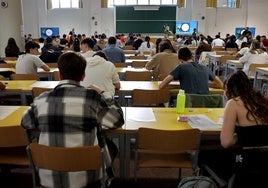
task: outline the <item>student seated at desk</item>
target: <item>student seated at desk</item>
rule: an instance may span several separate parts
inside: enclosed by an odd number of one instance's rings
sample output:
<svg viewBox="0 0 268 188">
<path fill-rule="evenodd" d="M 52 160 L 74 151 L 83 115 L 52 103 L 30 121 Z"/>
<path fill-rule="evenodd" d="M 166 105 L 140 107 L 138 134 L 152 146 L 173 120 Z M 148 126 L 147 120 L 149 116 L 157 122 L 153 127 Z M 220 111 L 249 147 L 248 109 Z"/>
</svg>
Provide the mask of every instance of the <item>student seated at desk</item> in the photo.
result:
<svg viewBox="0 0 268 188">
<path fill-rule="evenodd" d="M 116 46 L 116 43 L 117 39 L 115 37 L 111 36 L 111 38 L 110 36 L 108 40 L 108 44 L 103 50 L 103 51 L 107 57 L 109 61 L 113 62 L 111 63 L 116 63 L 125 62 L 125 56 L 124 51 L 120 48 Z"/>
<path fill-rule="evenodd" d="M 249 163 L 248 157 L 253 157 L 254 164 L 263 165 L 268 165 L 267 162 L 259 162 L 258 159 L 264 159 L 267 161 L 268 150 L 255 150 L 256 153 L 248 153 L 247 158 L 243 158 L 240 153 L 241 162 L 237 160 L 237 156 L 243 147 L 256 147 L 265 146 L 267 149 L 268 142 L 267 138 L 268 130 L 268 99 L 254 90 L 247 76 L 243 71 L 239 70 L 231 75 L 224 83 L 225 96 L 228 100 L 225 107 L 222 129 L 220 135 L 220 143 L 223 148 L 209 149 L 200 151 L 199 163 L 208 165 L 218 176 L 227 181 L 235 172 L 235 165 L 240 166 L 245 165 L 244 162 Z M 252 183 L 252 176 L 249 180 L 244 179 L 238 183 Z M 258 176 L 261 174 L 258 170 L 253 172 Z M 242 172 L 237 173 L 246 173 L 251 172 L 246 169 Z M 256 187 L 251 185 L 252 186 L 237 186 L 240 187 Z M 264 169 L 266 175 L 267 177 L 267 169 Z M 256 184 L 256 179 L 253 183 Z"/>
<path fill-rule="evenodd" d="M 104 90 L 104 91 L 103 95 L 107 98 L 113 98 L 115 94 L 115 90 L 121 89 L 120 88 L 120 81 L 119 76 L 113 63 L 110 62 L 102 51 L 99 51 L 94 54 L 92 58 L 86 58 L 87 64 L 85 72 L 85 77 L 83 81 L 81 83 L 82 86 L 87 87 L 91 85 L 96 85 Z"/>
<path fill-rule="evenodd" d="M 268 54 L 261 49 L 260 42 L 256 40 L 254 40 L 251 44 L 249 51 L 245 53 L 242 57 L 239 58 L 239 62 L 240 62 L 244 63 L 243 70 L 248 76 L 251 76 L 249 70 L 250 65 L 253 63 L 263 64 L 264 63 L 268 63 Z"/>
<path fill-rule="evenodd" d="M 97 129 L 101 126 L 104 126 L 108 128 L 115 128 L 120 127 L 124 124 L 123 111 L 116 101 L 112 99 L 106 99 L 102 94 L 102 89 L 93 86 L 91 89 L 83 88 L 79 82 L 83 80 L 85 75 L 86 61 L 83 57 L 71 52 L 69 52 L 61 55 L 58 61 L 59 73 L 61 81 L 59 83 L 52 91 L 43 93 L 36 98 L 31 106 L 25 113 L 22 119 L 22 124 L 25 129 L 36 129 L 40 131 L 39 144 L 61 147 L 72 147 L 92 145 L 98 145 Z M 90 184 L 99 181 L 104 174 L 98 171 L 62 172 L 39 168 L 39 175 L 42 186 L 47 187 L 91 187 Z"/>
<path fill-rule="evenodd" d="M 46 71 L 50 71 L 50 67 L 43 62 L 37 55 L 39 55 L 39 51 L 38 50 L 40 46 L 39 45 L 39 44 L 33 41 L 30 41 L 25 44 L 25 48 L 26 54 L 24 54 L 20 55 L 16 64 L 16 74 L 33 74 L 37 73 L 37 68 L 39 67 Z"/>
<path fill-rule="evenodd" d="M 194 59 L 190 50 L 186 47 L 180 49 L 178 53 L 178 59 L 183 63 L 179 65 L 164 79 L 159 86 L 160 89 L 166 87 L 171 81 L 175 80 L 179 80 L 180 82 L 180 88 L 186 91 L 185 92 L 185 93 L 194 94 L 209 94 L 209 79 L 211 82 L 212 80 L 214 85 L 220 88 L 223 88 L 223 84 L 219 77 L 215 76 L 209 68 L 205 66 L 198 64 Z"/>
</svg>

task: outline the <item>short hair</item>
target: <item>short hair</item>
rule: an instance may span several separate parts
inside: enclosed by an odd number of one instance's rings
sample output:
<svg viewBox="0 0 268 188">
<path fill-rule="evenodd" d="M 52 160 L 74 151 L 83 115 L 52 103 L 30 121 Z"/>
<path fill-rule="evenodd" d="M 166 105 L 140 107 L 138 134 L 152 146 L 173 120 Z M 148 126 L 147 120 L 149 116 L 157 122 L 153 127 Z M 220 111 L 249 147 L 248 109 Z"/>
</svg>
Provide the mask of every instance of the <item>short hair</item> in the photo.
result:
<svg viewBox="0 0 268 188">
<path fill-rule="evenodd" d="M 63 79 L 67 79 L 77 81 L 77 82 L 81 81 L 83 75 L 85 71 L 86 65 L 86 60 L 81 56 L 73 52 L 69 52 L 62 54 L 59 58 L 57 64 L 58 62 L 58 67 Z"/>
<path fill-rule="evenodd" d="M 90 38 L 86 38 L 82 40 L 81 44 L 85 44 L 92 49 L 94 48 L 95 42 Z"/>
<path fill-rule="evenodd" d="M 52 40 L 52 37 L 47 37 L 46 40 L 47 45 L 48 44 L 52 42 L 53 38 Z"/>
<path fill-rule="evenodd" d="M 178 59 L 183 59 L 181 60 L 187 61 L 192 58 L 192 52 L 188 49 L 190 48 L 184 47 L 182 48 L 180 48 L 178 52 Z"/>
<path fill-rule="evenodd" d="M 26 53 L 30 53 L 30 49 L 38 48 L 39 50 L 40 46 L 38 43 L 37 43 L 33 41 L 28 41 L 25 45 L 25 51 Z"/>
<path fill-rule="evenodd" d="M 108 43 L 111 44 L 116 44 L 116 40 L 117 40 L 115 37 L 111 36 L 110 38 L 109 36 Z"/>
</svg>

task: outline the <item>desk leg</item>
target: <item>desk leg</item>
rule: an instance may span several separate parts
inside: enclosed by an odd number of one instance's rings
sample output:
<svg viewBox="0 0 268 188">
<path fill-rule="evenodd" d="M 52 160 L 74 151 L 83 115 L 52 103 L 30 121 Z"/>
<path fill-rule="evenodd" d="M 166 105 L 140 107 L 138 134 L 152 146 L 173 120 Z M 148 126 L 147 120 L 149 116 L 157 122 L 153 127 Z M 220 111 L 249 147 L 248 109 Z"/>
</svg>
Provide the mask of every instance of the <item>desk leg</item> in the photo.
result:
<svg viewBox="0 0 268 188">
<path fill-rule="evenodd" d="M 256 88 L 257 82 L 258 72 L 256 69 L 254 77 L 253 88 L 257 89 Z"/>
<path fill-rule="evenodd" d="M 136 133 L 132 134 L 125 134 L 125 176 L 126 180 L 128 178 L 130 178 L 130 170 L 131 154 L 131 138 L 135 138 L 136 140 Z"/>
</svg>

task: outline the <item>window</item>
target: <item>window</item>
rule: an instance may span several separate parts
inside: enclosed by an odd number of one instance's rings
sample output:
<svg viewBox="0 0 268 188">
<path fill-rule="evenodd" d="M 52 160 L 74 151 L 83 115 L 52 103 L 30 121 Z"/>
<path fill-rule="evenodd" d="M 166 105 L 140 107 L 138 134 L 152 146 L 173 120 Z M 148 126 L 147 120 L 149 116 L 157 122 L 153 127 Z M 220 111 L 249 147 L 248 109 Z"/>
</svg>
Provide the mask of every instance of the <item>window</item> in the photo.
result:
<svg viewBox="0 0 268 188">
<path fill-rule="evenodd" d="M 177 0 L 108 0 L 108 6 L 112 6 L 121 5 L 177 5 Z"/>
<path fill-rule="evenodd" d="M 66 8 L 82 8 L 82 0 L 47 0 L 47 5 L 48 9 Z"/>
<path fill-rule="evenodd" d="M 217 0 L 217 7 L 220 8 L 239 8 L 240 6 L 240 0 Z"/>
</svg>

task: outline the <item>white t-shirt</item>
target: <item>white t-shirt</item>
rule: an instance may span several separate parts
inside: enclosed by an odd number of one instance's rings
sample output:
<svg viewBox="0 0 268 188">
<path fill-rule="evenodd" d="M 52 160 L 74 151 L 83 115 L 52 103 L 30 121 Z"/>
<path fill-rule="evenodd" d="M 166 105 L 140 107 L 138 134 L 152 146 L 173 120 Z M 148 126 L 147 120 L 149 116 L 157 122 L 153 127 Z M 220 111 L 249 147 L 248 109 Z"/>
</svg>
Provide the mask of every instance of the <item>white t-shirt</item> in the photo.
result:
<svg viewBox="0 0 268 188">
<path fill-rule="evenodd" d="M 40 58 L 35 55 L 28 53 L 26 54 L 24 54 L 20 55 L 16 64 L 16 74 L 33 74 L 37 73 L 37 68 L 41 67 L 46 64 L 40 59 Z"/>
<path fill-rule="evenodd" d="M 249 73 L 249 68 L 252 63 L 258 64 L 259 62 L 259 64 L 268 63 L 268 56 L 266 52 L 259 54 L 255 53 L 257 54 L 253 54 L 250 52 L 246 52 L 239 60 L 240 62 L 244 62 L 243 70 L 248 76 L 252 76 L 255 74 L 250 72 Z"/>
<path fill-rule="evenodd" d="M 141 52 L 145 52 L 146 51 L 147 52 L 148 50 L 148 52 L 152 51 L 153 47 L 154 49 L 154 44 L 152 42 L 148 42 L 150 43 L 150 47 L 147 47 L 147 42 L 143 42 L 139 48 L 140 53 Z"/>
<path fill-rule="evenodd" d="M 85 76 L 84 80 L 80 83 L 82 86 L 87 87 L 92 84 L 94 84 L 98 86 L 103 89 L 105 91 L 103 95 L 107 98 L 111 98 L 114 96 L 115 92 L 115 88 L 114 83 L 119 83 L 120 81 L 119 76 L 113 63 L 105 60 L 105 59 L 97 55 L 96 56 L 89 58 L 85 59 L 87 60 L 87 64 L 85 72 Z"/>
</svg>

